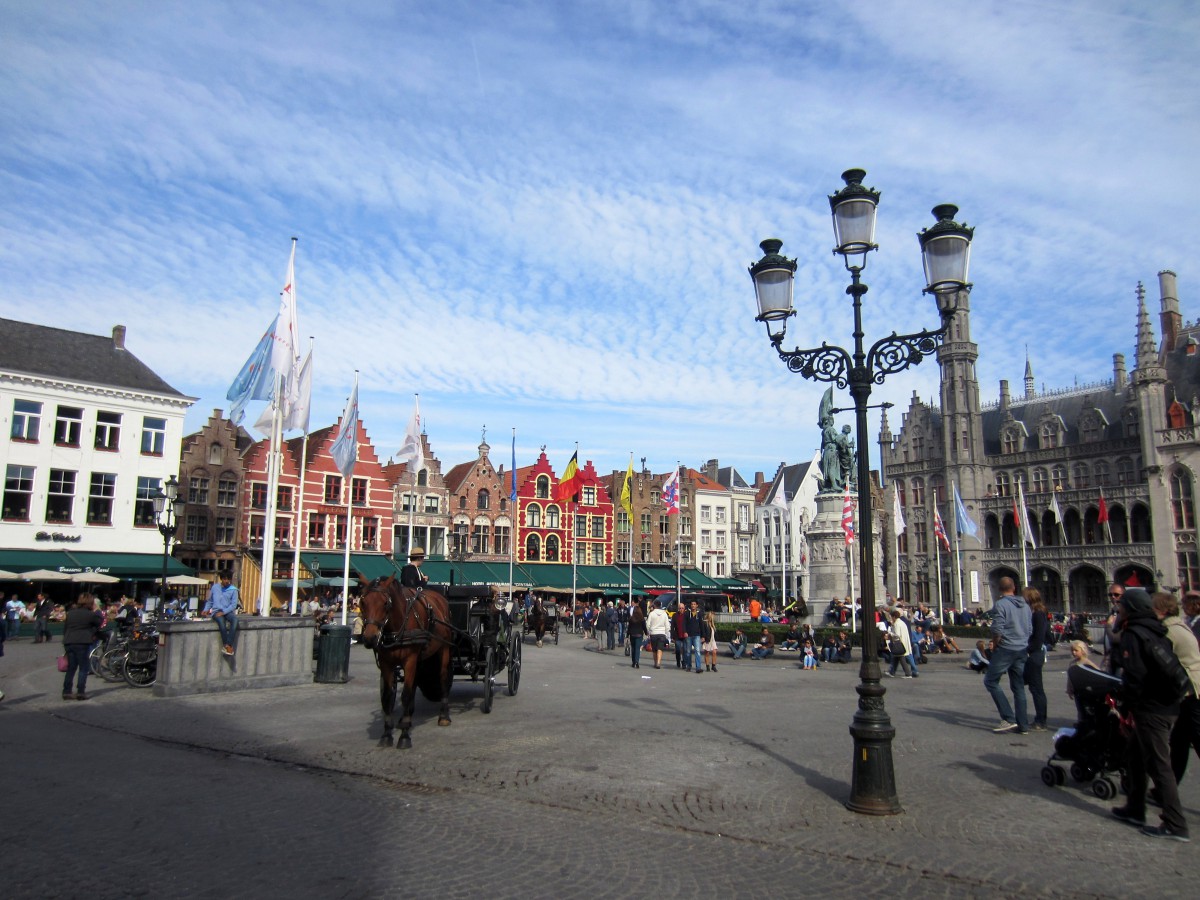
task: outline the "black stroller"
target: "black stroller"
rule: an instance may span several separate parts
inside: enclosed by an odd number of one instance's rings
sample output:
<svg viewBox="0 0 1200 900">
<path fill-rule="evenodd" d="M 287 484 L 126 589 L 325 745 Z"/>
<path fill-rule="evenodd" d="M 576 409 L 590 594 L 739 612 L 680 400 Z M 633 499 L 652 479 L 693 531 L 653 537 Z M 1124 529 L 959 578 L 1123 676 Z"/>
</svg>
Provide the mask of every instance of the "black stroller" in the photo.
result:
<svg viewBox="0 0 1200 900">
<path fill-rule="evenodd" d="M 1068 671 L 1068 678 L 1077 706 L 1078 720 L 1073 728 L 1061 730 L 1055 737 L 1054 752 L 1041 772 L 1043 783 L 1051 787 L 1064 785 L 1066 778 L 1066 771 L 1056 761 L 1070 762 L 1070 775 L 1078 783 L 1090 782 L 1093 794 L 1104 801 L 1114 798 L 1118 791 L 1118 783 L 1111 776 L 1118 775 L 1120 790 L 1126 789 L 1125 760 L 1129 732 L 1128 723 L 1119 711 L 1117 699 L 1121 680 L 1092 667 L 1072 666 Z"/>
</svg>

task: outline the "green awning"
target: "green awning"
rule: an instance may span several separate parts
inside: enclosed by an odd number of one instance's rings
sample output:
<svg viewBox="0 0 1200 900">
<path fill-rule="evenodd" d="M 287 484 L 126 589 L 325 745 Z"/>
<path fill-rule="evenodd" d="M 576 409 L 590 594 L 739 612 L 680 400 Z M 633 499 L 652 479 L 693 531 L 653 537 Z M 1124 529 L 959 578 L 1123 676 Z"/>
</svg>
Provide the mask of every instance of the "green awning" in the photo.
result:
<svg viewBox="0 0 1200 900">
<path fill-rule="evenodd" d="M 5 549 L 0 551 L 0 568 L 18 573 L 40 569 L 48 569 L 54 571 L 69 571 L 78 570 L 78 564 L 68 556 L 65 551 L 55 550 L 39 550 Z"/>
<path fill-rule="evenodd" d="M 160 578 L 163 572 L 163 556 L 159 554 L 150 554 L 115 552 L 110 553 L 78 551 L 67 551 L 83 570 L 92 570 L 117 577 L 141 579 Z M 167 575 L 195 574 L 192 570 L 173 557 L 167 557 Z"/>
<path fill-rule="evenodd" d="M 448 584 L 478 586 L 508 584 L 508 571 L 507 564 L 503 564 L 503 573 L 498 571 L 502 564 L 479 561 L 427 560 L 421 566 L 422 572 L 427 576 L 431 584 Z"/>
<path fill-rule="evenodd" d="M 399 569 L 389 556 L 377 553 L 350 553 L 350 572 L 353 580 L 356 575 L 371 581 L 377 578 L 399 575 Z M 345 555 L 337 552 L 301 552 L 300 557 L 302 565 L 313 575 L 326 578 L 342 576 L 345 565 Z"/>
<path fill-rule="evenodd" d="M 750 593 L 754 591 L 753 586 L 738 579 L 732 578 L 723 578 L 719 577 L 714 579 L 721 587 L 722 591 L 728 593 Z"/>
</svg>

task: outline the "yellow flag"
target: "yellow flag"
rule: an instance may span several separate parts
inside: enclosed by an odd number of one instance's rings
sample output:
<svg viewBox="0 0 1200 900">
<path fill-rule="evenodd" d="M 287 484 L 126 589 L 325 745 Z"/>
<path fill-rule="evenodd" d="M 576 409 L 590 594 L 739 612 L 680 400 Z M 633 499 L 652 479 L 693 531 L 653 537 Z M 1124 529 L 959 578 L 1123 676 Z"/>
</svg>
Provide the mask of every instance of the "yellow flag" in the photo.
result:
<svg viewBox="0 0 1200 900">
<path fill-rule="evenodd" d="M 632 529 L 633 515 L 632 492 L 633 470 L 633 459 L 631 454 L 631 458 L 620 496 L 620 505 L 627 513 Z"/>
</svg>

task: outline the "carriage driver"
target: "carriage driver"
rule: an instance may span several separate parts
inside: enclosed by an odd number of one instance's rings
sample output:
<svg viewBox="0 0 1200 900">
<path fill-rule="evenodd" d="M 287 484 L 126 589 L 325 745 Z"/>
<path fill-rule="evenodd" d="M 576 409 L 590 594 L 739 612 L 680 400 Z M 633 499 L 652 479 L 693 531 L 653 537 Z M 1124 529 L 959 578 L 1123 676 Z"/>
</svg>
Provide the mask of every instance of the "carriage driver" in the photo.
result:
<svg viewBox="0 0 1200 900">
<path fill-rule="evenodd" d="M 401 586 L 418 590 L 422 590 L 428 582 L 428 577 L 419 569 L 425 558 L 425 550 L 420 546 L 412 548 L 409 555 L 409 562 L 402 569 L 400 578 Z"/>
</svg>

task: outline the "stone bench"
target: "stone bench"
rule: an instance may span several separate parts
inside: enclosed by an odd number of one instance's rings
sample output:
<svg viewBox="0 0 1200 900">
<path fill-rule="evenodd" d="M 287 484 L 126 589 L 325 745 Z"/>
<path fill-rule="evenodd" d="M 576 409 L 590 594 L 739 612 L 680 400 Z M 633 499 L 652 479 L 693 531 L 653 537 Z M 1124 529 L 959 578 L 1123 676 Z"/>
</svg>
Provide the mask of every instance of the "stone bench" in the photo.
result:
<svg viewBox="0 0 1200 900">
<path fill-rule="evenodd" d="M 308 618 L 264 618 L 251 615 L 239 615 L 237 652 L 233 658 L 222 655 L 217 625 L 209 620 L 160 623 L 159 656 L 154 692 L 156 696 L 167 697 L 201 693 L 245 690 L 313 683 L 315 630 Z"/>
</svg>

